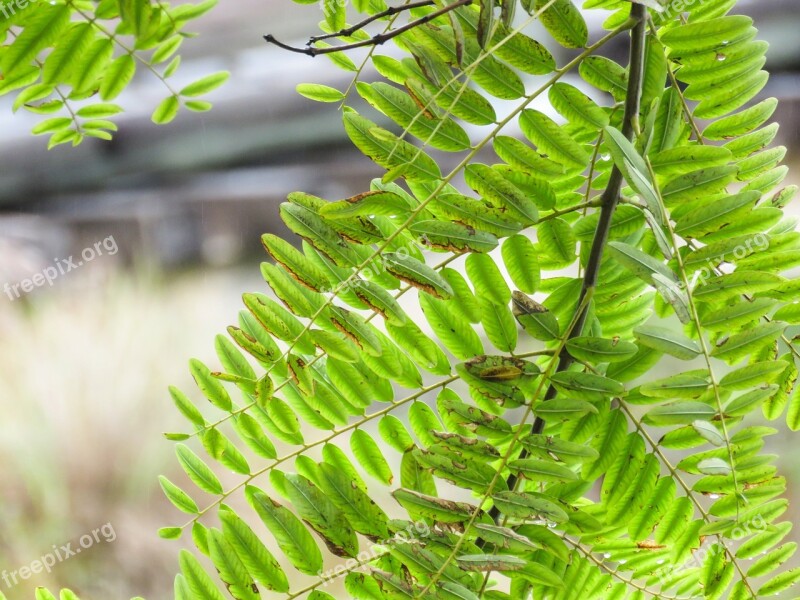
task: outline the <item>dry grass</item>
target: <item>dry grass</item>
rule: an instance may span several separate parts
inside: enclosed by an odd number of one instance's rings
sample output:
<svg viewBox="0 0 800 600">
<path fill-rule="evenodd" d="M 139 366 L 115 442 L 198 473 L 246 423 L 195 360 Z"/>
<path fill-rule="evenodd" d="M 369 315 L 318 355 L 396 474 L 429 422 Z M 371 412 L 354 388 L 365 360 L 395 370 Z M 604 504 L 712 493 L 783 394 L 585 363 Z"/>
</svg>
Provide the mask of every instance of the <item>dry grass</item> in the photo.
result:
<svg viewBox="0 0 800 600">
<path fill-rule="evenodd" d="M 103 275 L 103 281 L 92 281 L 97 273 L 80 274 L 31 296 L 27 304 L 0 299 L 0 459 L 3 484 L 0 493 L 0 569 L 15 570 L 58 546 L 111 522 L 117 534 L 116 542 L 99 544 L 53 569 L 52 574 L 39 574 L 10 591 L 0 585 L 10 598 L 31 598 L 34 585 L 68 586 L 93 598 L 119 599 L 139 594 L 152 598 L 167 598 L 176 569 L 176 543 L 159 541 L 156 530 L 181 518 L 162 496 L 156 482 L 156 474 L 175 472 L 171 443 L 160 437 L 163 431 L 180 430 L 183 426 L 165 391 L 168 384 L 191 386 L 186 366 L 189 357 L 213 358 L 213 337 L 235 318 L 241 290 L 264 286 L 253 280 L 248 287 L 237 273 L 188 276 L 159 285 L 134 279 Z M 248 275 L 259 271 L 247 268 Z"/>
</svg>

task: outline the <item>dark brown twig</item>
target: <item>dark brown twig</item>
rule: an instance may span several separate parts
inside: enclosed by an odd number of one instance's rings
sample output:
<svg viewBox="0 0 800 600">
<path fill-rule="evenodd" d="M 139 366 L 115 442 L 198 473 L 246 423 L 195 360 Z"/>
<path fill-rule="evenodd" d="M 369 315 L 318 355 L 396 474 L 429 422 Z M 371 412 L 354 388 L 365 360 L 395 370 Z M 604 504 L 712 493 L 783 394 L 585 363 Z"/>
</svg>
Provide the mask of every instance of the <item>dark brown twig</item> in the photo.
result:
<svg viewBox="0 0 800 600">
<path fill-rule="evenodd" d="M 622 131 L 623 135 L 630 140 L 633 138 L 641 107 L 641 100 L 644 72 L 647 24 L 647 10 L 644 5 L 633 3 L 631 16 L 638 21 L 631 33 L 629 77 Z M 612 218 L 619 203 L 623 180 L 622 172 L 615 166 L 612 171 L 608 184 L 601 197 L 601 207 L 599 220 L 590 252 L 577 306 L 581 306 L 588 293 L 596 287 L 601 263 L 611 227 Z M 572 338 L 581 335 L 589 312 L 588 306 L 582 311 L 568 335 Z M 556 372 L 565 372 L 575 361 L 567 350 L 566 345 L 559 355 L 559 364 Z M 541 434 L 545 423 L 540 417 L 536 417 L 531 429 L 532 434 Z M 552 400 L 558 391 L 551 384 L 543 401 Z M 509 489 L 514 489 L 517 483 L 517 477 L 512 474 L 507 481 Z M 489 513 L 496 521 L 499 516 L 499 512 L 494 506 Z M 524 449 L 520 458 L 526 457 L 527 453 Z"/>
<path fill-rule="evenodd" d="M 348 37 L 361 30 L 373 22 L 385 18 L 393 16 L 402 12 L 409 11 L 417 8 L 421 8 L 435 5 L 435 0 L 424 0 L 399 6 L 394 6 L 375 14 L 352 26 L 336 32 L 314 36 L 309 39 L 308 45 L 312 45 L 316 42 L 337 37 Z"/>
<path fill-rule="evenodd" d="M 288 51 L 307 55 L 313 57 L 320 55 L 347 51 L 364 47 L 383 44 L 387 41 L 417 27 L 425 24 L 462 6 L 471 4 L 473 0 L 457 0 L 457 1 L 394 30 L 376 35 L 369 39 L 349 44 L 322 48 L 315 47 L 311 44 L 322 39 L 332 37 L 337 37 L 343 32 L 310 38 L 307 47 L 296 47 L 281 42 L 269 33 L 263 37 L 266 41 Z M 371 18 L 344 31 L 349 35 L 372 22 L 376 18 Z M 413 5 L 408 5 L 403 7 L 397 7 L 390 15 L 406 10 Z M 426 1 L 415 4 L 413 7 L 427 6 L 433 3 Z M 382 16 L 386 16 L 385 11 Z"/>
</svg>

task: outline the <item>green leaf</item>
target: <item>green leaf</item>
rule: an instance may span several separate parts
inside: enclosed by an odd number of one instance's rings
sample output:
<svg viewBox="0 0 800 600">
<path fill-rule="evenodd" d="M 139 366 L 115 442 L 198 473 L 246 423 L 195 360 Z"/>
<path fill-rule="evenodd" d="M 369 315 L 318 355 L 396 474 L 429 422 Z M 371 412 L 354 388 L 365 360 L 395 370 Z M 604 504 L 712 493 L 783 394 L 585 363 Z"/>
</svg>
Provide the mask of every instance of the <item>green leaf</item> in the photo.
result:
<svg viewBox="0 0 800 600">
<path fill-rule="evenodd" d="M 124 54 L 113 60 L 108 66 L 99 87 L 100 97 L 105 101 L 109 101 L 115 99 L 127 86 L 133 78 L 136 70 L 136 63 L 134 58 L 130 55 Z"/>
<path fill-rule="evenodd" d="M 706 392 L 711 384 L 708 375 L 692 373 L 683 373 L 648 382 L 640 387 L 640 392 L 646 396 L 658 398 L 697 398 Z"/>
<path fill-rule="evenodd" d="M 211 494 L 218 495 L 223 493 L 223 489 L 221 483 L 211 469 L 189 448 L 183 444 L 177 444 L 176 449 L 176 453 L 179 461 L 184 470 L 192 481 L 201 489 Z"/>
<path fill-rule="evenodd" d="M 485 299 L 499 306 L 507 306 L 511 299 L 511 291 L 508 287 L 503 276 L 494 260 L 489 255 L 472 254 L 467 257 L 465 264 L 467 274 L 474 287 L 478 299 Z"/>
<path fill-rule="evenodd" d="M 576 239 L 573 230 L 567 222 L 560 218 L 556 218 L 541 223 L 538 229 L 539 249 L 553 264 L 548 267 L 563 267 L 572 264 L 576 257 Z"/>
<path fill-rule="evenodd" d="M 567 48 L 582 48 L 588 43 L 588 27 L 581 13 L 570 0 L 557 0 L 553 2 L 549 0 L 533 0 L 532 7 L 539 16 L 540 21 L 557 42 Z"/>
<path fill-rule="evenodd" d="M 219 517 L 222 524 L 222 530 L 225 538 L 249 573 L 258 583 L 269 589 L 281 593 L 289 591 L 289 584 L 286 575 L 278 562 L 252 530 L 235 512 L 224 505 L 219 512 Z"/>
<path fill-rule="evenodd" d="M 566 371 L 553 374 L 551 377 L 553 384 L 565 390 L 581 392 L 589 397 L 603 397 L 612 395 L 617 396 L 624 395 L 625 390 L 623 385 L 611 379 L 590 373 Z"/>
<path fill-rule="evenodd" d="M 345 97 L 343 93 L 332 87 L 320 84 L 299 84 L 296 91 L 301 95 L 305 97 L 319 102 L 332 103 L 343 101 Z"/>
<path fill-rule="evenodd" d="M 209 548 L 209 555 L 217 569 L 220 577 L 231 595 L 238 600 L 252 600 L 260 597 L 253 579 L 247 571 L 245 566 L 221 532 L 216 529 L 211 529 L 208 536 Z"/>
<path fill-rule="evenodd" d="M 358 541 L 355 533 L 341 511 L 335 506 L 324 492 L 303 476 L 294 474 L 286 474 L 284 478 L 285 484 L 285 491 L 294 509 L 304 522 L 308 524 L 322 537 L 330 551 L 337 556 L 346 556 L 353 557 L 358 554 Z"/>
<path fill-rule="evenodd" d="M 199 562 L 192 554 L 185 550 L 181 550 L 179 559 L 180 567 L 193 598 L 200 600 L 224 600 L 223 596 L 216 587 L 210 577 L 203 569 Z"/>
<path fill-rule="evenodd" d="M 317 575 L 323 567 L 322 556 L 318 546 L 302 522 L 295 517 L 290 511 L 273 500 L 258 488 L 247 486 L 245 491 L 248 502 L 259 515 L 264 523 L 278 542 L 283 552 L 297 570 L 308 575 Z"/>
<path fill-rule="evenodd" d="M 500 511 L 507 516 L 524 519 L 535 518 L 545 519 L 555 523 L 563 523 L 569 520 L 567 513 L 555 503 L 538 494 L 507 491 L 493 495 L 492 499 Z"/>
<path fill-rule="evenodd" d="M 52 5 L 48 4 L 38 4 L 28 10 L 33 11 L 33 16 L 26 21 L 24 28 L 4 54 L 0 62 L 4 76 L 10 75 L 25 67 L 44 49 L 50 47 L 53 43 L 69 25 L 71 12 L 68 6 L 61 4 Z"/>
<path fill-rule="evenodd" d="M 197 514 L 199 510 L 196 503 L 192 499 L 192 498 L 177 486 L 171 482 L 164 476 L 159 476 L 159 482 L 164 493 L 171 502 L 180 510 L 188 514 Z"/>
<path fill-rule="evenodd" d="M 386 270 L 399 279 L 437 298 L 444 299 L 452 297 L 453 291 L 448 282 L 438 273 L 433 269 L 415 258 L 399 252 L 397 253 L 384 253 L 382 256 L 385 262 Z"/>
<path fill-rule="evenodd" d="M 470 519 L 475 507 L 467 503 L 450 501 L 445 499 L 425 495 L 414 491 L 400 488 L 391 493 L 397 501 L 408 511 L 412 518 L 419 517 L 433 520 L 444 523 L 454 523 L 465 522 Z"/>
<path fill-rule="evenodd" d="M 701 402 L 686 401 L 669 404 L 655 408 L 646 413 L 643 420 L 649 425 L 654 426 L 668 426 L 690 424 L 696 421 L 710 421 L 716 414 L 716 410 L 710 406 Z"/>
<path fill-rule="evenodd" d="M 159 124 L 165 124 L 171 122 L 178 114 L 180 107 L 180 102 L 177 96 L 169 96 L 160 103 L 154 111 L 151 118 L 154 123 Z"/>
<path fill-rule="evenodd" d="M 786 323 L 776 322 L 763 324 L 742 332 L 733 335 L 721 342 L 712 350 L 711 355 L 726 361 L 730 364 L 734 364 L 746 356 L 761 349 L 766 345 L 773 343 L 781 336 L 786 327 Z"/>
<path fill-rule="evenodd" d="M 390 171 L 400 169 L 403 176 L 409 179 L 424 181 L 435 180 L 441 178 L 441 172 L 437 164 L 426 154 L 419 149 L 353 112 L 347 111 L 344 115 L 345 129 L 353 143 L 365 154 L 378 164 Z"/>
<path fill-rule="evenodd" d="M 512 235 L 503 242 L 501 249 L 503 262 L 514 284 L 519 290 L 528 294 L 532 294 L 536 292 L 539 286 L 541 276 L 537 253 L 534 244 L 526 237 L 522 235 Z"/>
<path fill-rule="evenodd" d="M 538 211 L 535 203 L 519 189 L 491 168 L 485 165 L 473 163 L 467 166 L 464 173 L 466 183 L 479 194 L 489 203 L 508 212 L 510 217 L 524 224 L 535 223 L 538 219 Z"/>
<path fill-rule="evenodd" d="M 655 286 L 655 276 L 660 275 L 669 281 L 675 281 L 676 277 L 664 263 L 657 259 L 626 243 L 613 241 L 608 243 L 609 252 L 632 273 L 644 281 Z"/>
<path fill-rule="evenodd" d="M 582 78 L 589 83 L 600 90 L 610 93 L 617 102 L 624 100 L 627 94 L 627 73 L 626 69 L 610 59 L 602 56 L 589 56 L 582 61 L 579 67 L 579 72 Z"/>
<path fill-rule="evenodd" d="M 567 349 L 571 355 L 583 361 L 596 363 L 611 362 L 622 362 L 634 356 L 638 350 L 636 345 L 616 338 L 612 339 L 608 339 L 595 337 L 577 337 L 569 340 L 566 345 Z"/>
<path fill-rule="evenodd" d="M 391 485 L 394 477 L 391 467 L 389 466 L 378 445 L 370 435 L 365 431 L 361 429 L 356 429 L 353 433 L 350 439 L 350 444 L 353 454 L 366 472 L 376 479 L 387 485 Z"/>
<path fill-rule="evenodd" d="M 640 345 L 644 345 L 648 347 L 683 360 L 691 360 L 700 354 L 701 350 L 698 344 L 694 341 L 670 329 L 652 326 L 640 326 L 634 330 L 634 335 Z"/>
<path fill-rule="evenodd" d="M 229 79 L 230 75 L 226 70 L 208 75 L 186 86 L 180 90 L 179 95 L 185 97 L 195 97 L 207 94 L 221 86 Z"/>
<path fill-rule="evenodd" d="M 571 122 L 592 129 L 603 129 L 609 124 L 609 118 L 605 111 L 586 95 L 575 87 L 567 83 L 557 82 L 550 88 L 549 97 L 550 102 L 559 113 Z"/>
<path fill-rule="evenodd" d="M 540 151 L 546 154 L 552 159 L 570 169 L 583 168 L 589 161 L 589 157 L 583 148 L 549 117 L 538 111 L 531 109 L 526 109 L 522 114 L 519 121 L 521 129 L 527 138 L 537 145 Z"/>
<path fill-rule="evenodd" d="M 483 344 L 467 320 L 458 314 L 449 309 L 447 303 L 424 293 L 419 297 L 420 305 L 427 320 L 434 332 L 451 353 L 459 359 L 465 360 L 483 353 Z"/>
<path fill-rule="evenodd" d="M 203 394 L 212 404 L 221 410 L 226 411 L 231 411 L 233 406 L 230 396 L 222 384 L 217 379 L 213 377 L 209 369 L 203 363 L 196 359 L 190 360 L 190 370 L 195 381 L 198 387 Z"/>
<path fill-rule="evenodd" d="M 424 143 L 441 150 L 455 152 L 462 151 L 470 147 L 470 141 L 465 131 L 451 119 L 438 119 L 433 114 L 421 109 L 411 97 L 393 86 L 380 82 L 369 84 L 361 81 L 357 85 L 358 92 L 366 101 L 389 117 Z"/>
</svg>

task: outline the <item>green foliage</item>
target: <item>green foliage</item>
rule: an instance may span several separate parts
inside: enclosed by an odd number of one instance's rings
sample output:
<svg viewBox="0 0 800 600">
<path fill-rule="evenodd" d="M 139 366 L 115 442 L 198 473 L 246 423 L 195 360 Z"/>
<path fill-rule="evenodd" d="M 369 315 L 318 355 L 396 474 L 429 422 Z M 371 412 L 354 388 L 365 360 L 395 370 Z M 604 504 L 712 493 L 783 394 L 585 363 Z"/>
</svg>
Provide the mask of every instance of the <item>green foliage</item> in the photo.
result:
<svg viewBox="0 0 800 600">
<path fill-rule="evenodd" d="M 180 65 L 179 51 L 184 40 L 193 36 L 185 27 L 216 5 L 216 0 L 178 4 L 149 0 L 65 0 L 26 2 L 7 0 L 0 11 L 0 31 L 5 39 L 0 51 L 0 95 L 14 94 L 13 111 L 21 109 L 45 117 L 31 131 L 37 135 L 50 135 L 48 147 L 69 143 L 77 146 L 87 137 L 110 140 L 117 126 L 109 119 L 123 112 L 124 108 L 115 102 L 139 71 L 145 71 L 162 82 L 166 97 L 154 110 L 152 120 L 160 124 L 172 121 L 182 107 L 194 111 L 207 111 L 212 105 L 197 98 L 219 87 L 227 78 L 227 73 L 211 74 L 180 89 L 173 88 L 172 79 Z"/>
<path fill-rule="evenodd" d="M 764 50 L 749 17 L 728 15 L 734 0 L 709 0 L 662 17 L 655 1 L 588 0 L 581 11 L 571 0 L 463 3 L 448 12 L 444 1 L 384 15 L 389 30 L 405 19 L 420 22 L 392 39 L 399 54 L 372 47 L 362 68 L 334 53 L 334 65 L 356 71 L 356 82 L 346 90 L 305 83 L 299 93 L 319 102 L 344 102 L 344 130 L 359 149 L 387 172 L 363 194 L 334 202 L 295 192 L 281 208 L 282 219 L 302 240 L 301 250 L 270 234 L 262 242 L 274 261 L 261 270 L 278 301 L 260 293 L 246 294 L 237 325 L 217 341 L 220 370 L 191 361 L 203 408 L 177 389 L 171 394 L 195 441 L 177 445 L 178 460 L 197 489 L 189 493 L 163 478 L 164 493 L 190 520 L 162 531 L 166 538 L 188 530 L 203 559 L 182 551 L 175 598 L 273 597 L 325 599 L 328 580 L 341 578 L 350 598 L 571 599 L 662 598 L 749 599 L 778 594 L 800 579 L 800 570 L 781 568 L 797 546 L 782 542 L 792 525 L 784 520 L 786 482 L 761 447 L 776 430 L 753 422 L 756 414 L 800 428 L 800 399 L 795 392 L 798 350 L 789 328 L 800 323 L 800 287 L 785 274 L 800 263 L 797 221 L 781 212 L 797 190 L 784 184 L 783 148 L 768 149 L 777 129 L 768 123 L 776 101 L 753 101 L 765 84 Z M 631 40 L 631 67 L 625 68 L 600 53 L 614 39 Z M 324 32 L 334 33 L 348 21 L 343 2 L 325 2 Z M 590 43 L 587 19 L 593 9 L 608 9 L 607 35 Z M 351 8 L 368 16 L 386 10 L 385 2 L 361 0 Z M 545 92 L 562 120 L 530 107 Z M 359 75 L 370 63 L 387 80 L 366 84 Z M 523 32 L 538 18 L 548 32 L 538 41 Z M 560 67 L 547 48 L 575 48 Z M 344 44 L 367 39 L 356 29 L 338 36 Z M 455 154 L 458 166 L 447 172 L 443 152 Z"/>
</svg>

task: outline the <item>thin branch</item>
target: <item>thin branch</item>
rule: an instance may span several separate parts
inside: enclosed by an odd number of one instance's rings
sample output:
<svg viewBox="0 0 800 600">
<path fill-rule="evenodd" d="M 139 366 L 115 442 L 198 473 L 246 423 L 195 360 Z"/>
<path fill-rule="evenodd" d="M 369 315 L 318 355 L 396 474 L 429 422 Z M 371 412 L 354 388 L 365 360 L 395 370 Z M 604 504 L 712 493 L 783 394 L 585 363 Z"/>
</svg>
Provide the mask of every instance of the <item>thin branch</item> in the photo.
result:
<svg viewBox="0 0 800 600">
<path fill-rule="evenodd" d="M 460 7 L 472 3 L 472 0 L 457 0 L 457 1 L 394 30 L 376 35 L 369 39 L 344 45 L 319 48 L 311 45 L 315 40 L 311 38 L 306 47 L 296 47 L 279 41 L 271 34 L 264 35 L 264 39 L 268 42 L 290 52 L 303 54 L 313 57 L 321 55 L 347 51 L 364 47 L 380 45 L 406 32 L 429 22 Z"/>
<path fill-rule="evenodd" d="M 356 33 L 375 21 L 397 15 L 405 11 L 409 11 L 415 9 L 435 5 L 435 0 L 424 0 L 399 6 L 390 7 L 383 11 L 375 14 L 352 26 L 339 30 L 340 31 L 310 37 L 308 45 L 312 45 L 316 42 L 337 37 L 349 37 Z"/>
</svg>

